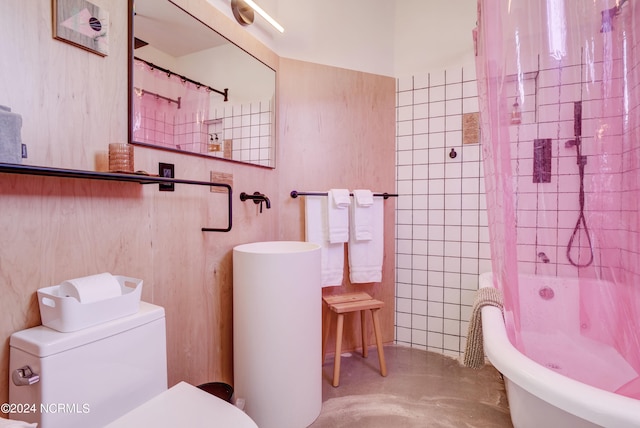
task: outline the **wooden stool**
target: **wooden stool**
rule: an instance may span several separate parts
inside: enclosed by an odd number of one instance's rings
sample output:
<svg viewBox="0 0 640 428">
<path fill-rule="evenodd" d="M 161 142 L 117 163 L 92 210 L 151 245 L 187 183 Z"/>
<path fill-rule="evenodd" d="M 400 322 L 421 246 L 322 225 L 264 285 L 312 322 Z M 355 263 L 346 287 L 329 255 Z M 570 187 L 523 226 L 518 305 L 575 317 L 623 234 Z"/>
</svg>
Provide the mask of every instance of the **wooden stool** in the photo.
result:
<svg viewBox="0 0 640 428">
<path fill-rule="evenodd" d="M 378 312 L 384 306 L 384 302 L 374 299 L 365 292 L 356 292 L 339 295 L 323 296 L 323 300 L 327 305 L 327 310 L 325 318 L 325 331 L 323 337 L 322 350 L 323 354 L 322 358 L 323 364 L 325 359 L 327 341 L 331 324 L 331 312 L 337 313 L 337 324 L 336 339 L 333 380 L 333 386 L 337 387 L 339 383 L 342 340 L 344 318 L 344 314 L 359 311 L 361 316 L 362 352 L 363 357 L 366 358 L 368 353 L 366 339 L 365 311 L 370 309 L 372 316 L 377 348 L 380 365 L 380 372 L 382 376 L 387 376 L 387 371 L 382 342 Z"/>
</svg>

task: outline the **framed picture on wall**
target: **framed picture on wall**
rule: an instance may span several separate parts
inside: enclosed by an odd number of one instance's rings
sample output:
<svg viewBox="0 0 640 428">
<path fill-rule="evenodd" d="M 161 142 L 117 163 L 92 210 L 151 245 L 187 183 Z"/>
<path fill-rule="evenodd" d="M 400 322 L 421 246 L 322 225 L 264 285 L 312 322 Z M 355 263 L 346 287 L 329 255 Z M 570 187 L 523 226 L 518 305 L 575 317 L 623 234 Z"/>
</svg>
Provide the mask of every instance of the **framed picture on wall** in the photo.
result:
<svg viewBox="0 0 640 428">
<path fill-rule="evenodd" d="M 95 5 L 84 0 L 52 0 L 53 30 L 53 37 L 57 39 L 68 43 L 102 56 L 108 55 L 109 41 L 109 15 L 107 11 Z"/>
</svg>

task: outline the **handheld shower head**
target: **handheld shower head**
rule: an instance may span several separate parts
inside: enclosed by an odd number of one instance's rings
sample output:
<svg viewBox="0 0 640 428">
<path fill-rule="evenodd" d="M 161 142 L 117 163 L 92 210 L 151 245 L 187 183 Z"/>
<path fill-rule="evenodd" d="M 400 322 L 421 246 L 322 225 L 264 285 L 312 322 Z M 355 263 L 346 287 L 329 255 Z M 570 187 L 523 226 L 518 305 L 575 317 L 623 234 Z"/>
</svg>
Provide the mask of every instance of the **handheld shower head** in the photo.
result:
<svg viewBox="0 0 640 428">
<path fill-rule="evenodd" d="M 600 33 L 607 33 L 613 30 L 613 18 L 619 14 L 623 5 L 628 0 L 619 0 L 614 7 L 601 11 L 601 26 Z"/>
<path fill-rule="evenodd" d="M 613 6 L 615 7 L 601 11 L 601 26 L 600 33 L 607 33 L 613 31 L 613 19 L 617 14 L 619 10 L 619 6 Z"/>
</svg>

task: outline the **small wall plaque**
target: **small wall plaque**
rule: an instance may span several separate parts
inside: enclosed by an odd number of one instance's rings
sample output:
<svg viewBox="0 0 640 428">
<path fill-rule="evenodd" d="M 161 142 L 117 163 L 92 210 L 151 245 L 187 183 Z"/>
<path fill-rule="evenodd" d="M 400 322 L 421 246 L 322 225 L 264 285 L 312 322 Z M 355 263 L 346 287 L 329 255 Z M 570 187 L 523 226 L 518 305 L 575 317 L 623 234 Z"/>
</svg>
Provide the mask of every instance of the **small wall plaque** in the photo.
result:
<svg viewBox="0 0 640 428">
<path fill-rule="evenodd" d="M 462 118 L 463 122 L 462 126 L 463 132 L 463 144 L 472 144 L 479 143 L 479 113 L 477 112 L 471 113 L 463 114 Z"/>
<path fill-rule="evenodd" d="M 233 174 L 220 172 L 210 171 L 210 181 L 223 184 L 227 184 L 233 188 Z M 215 186 L 211 186 L 210 191 L 214 193 L 226 193 L 228 192 L 227 188 Z"/>
</svg>

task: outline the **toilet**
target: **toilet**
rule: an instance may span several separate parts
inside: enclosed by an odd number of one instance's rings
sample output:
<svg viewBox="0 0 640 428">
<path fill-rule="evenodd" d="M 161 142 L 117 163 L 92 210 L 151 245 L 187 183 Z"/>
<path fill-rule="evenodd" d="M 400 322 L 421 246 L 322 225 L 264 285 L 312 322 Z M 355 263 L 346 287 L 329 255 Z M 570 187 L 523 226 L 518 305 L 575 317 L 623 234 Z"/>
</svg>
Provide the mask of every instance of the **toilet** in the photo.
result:
<svg viewBox="0 0 640 428">
<path fill-rule="evenodd" d="M 176 421 L 184 422 L 183 426 L 189 426 L 189 420 L 203 421 L 209 418 L 222 418 L 239 427 L 257 427 L 250 417 L 231 404 L 184 382 L 167 390 L 167 370 L 164 308 L 141 301 L 138 313 L 66 334 L 41 325 L 17 332 L 10 336 L 9 403 L 21 403 L 21 413 L 11 413 L 9 418 L 29 422 L 37 422 L 39 428 L 70 428 L 103 427 L 109 424 L 120 427 L 140 425 L 141 421 L 149 420 L 153 427 L 175 426 Z M 183 402 L 198 404 L 186 408 Z M 157 418 L 164 411 L 163 419 Z"/>
</svg>

